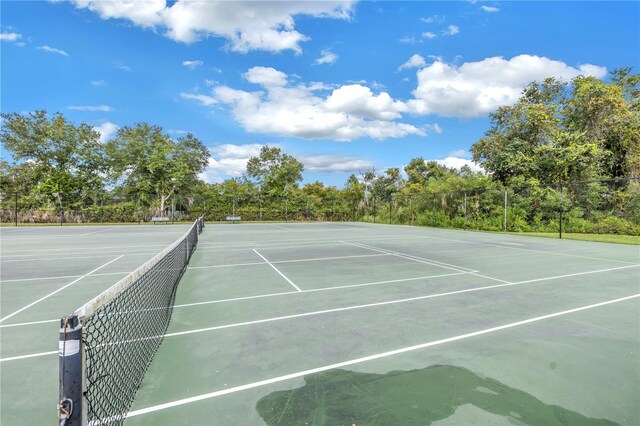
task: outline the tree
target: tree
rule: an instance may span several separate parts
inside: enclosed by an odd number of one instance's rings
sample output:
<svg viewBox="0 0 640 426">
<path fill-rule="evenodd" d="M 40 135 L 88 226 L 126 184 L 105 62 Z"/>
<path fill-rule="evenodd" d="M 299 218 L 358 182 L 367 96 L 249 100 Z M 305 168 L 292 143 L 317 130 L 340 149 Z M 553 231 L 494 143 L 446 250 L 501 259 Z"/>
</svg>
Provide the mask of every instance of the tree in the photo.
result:
<svg viewBox="0 0 640 426">
<path fill-rule="evenodd" d="M 174 141 L 158 126 L 145 123 L 140 123 L 132 127 L 127 126 L 119 129 L 116 137 L 108 142 L 106 148 L 111 161 L 111 172 L 116 181 L 121 184 L 127 193 L 142 194 L 153 194 L 159 198 L 160 211 L 164 211 L 166 202 L 177 193 L 187 193 L 196 187 L 199 173 L 203 172 L 208 162 L 209 154 L 205 146 L 191 133 Z"/>
<path fill-rule="evenodd" d="M 393 194 L 399 192 L 403 185 L 404 181 L 400 173 L 400 168 L 388 168 L 383 175 L 378 177 L 373 184 L 373 194 L 378 198 L 382 200 L 390 200 Z"/>
<path fill-rule="evenodd" d="M 3 125 L 0 134 L 0 141 L 13 158 L 15 164 L 4 166 L 12 176 L 12 184 L 16 190 L 31 190 L 42 193 L 49 194 L 56 198 L 59 205 L 68 204 L 76 200 L 86 193 L 99 191 L 103 189 L 106 166 L 103 146 L 99 141 L 99 134 L 93 127 L 86 123 L 75 125 L 67 120 L 62 114 L 56 113 L 51 116 L 43 109 L 23 115 L 16 113 L 2 113 Z"/>
<path fill-rule="evenodd" d="M 348 179 L 343 190 L 343 194 L 344 198 L 352 204 L 354 204 L 359 201 L 362 200 L 365 194 L 365 184 L 359 181 L 353 173 Z"/>
<path fill-rule="evenodd" d="M 404 170 L 408 177 L 408 185 L 414 186 L 416 189 L 423 185 L 427 180 L 429 176 L 429 171 L 427 167 L 426 161 L 422 157 L 418 157 L 411 160 L 404 168 Z"/>
<path fill-rule="evenodd" d="M 254 179 L 264 193 L 281 196 L 285 194 L 292 187 L 296 186 L 298 182 L 302 180 L 302 173 L 304 166 L 297 159 L 290 155 L 283 153 L 280 148 L 275 147 L 263 146 L 260 152 L 259 156 L 250 158 L 247 164 L 246 174 L 249 178 Z"/>
<path fill-rule="evenodd" d="M 552 79 L 528 85 L 516 105 L 502 107 L 490 115 L 492 125 L 482 138 L 471 147 L 474 161 L 479 162 L 498 181 L 508 185 L 514 178 L 539 181 L 544 184 L 571 181 L 636 176 L 640 175 L 640 113 L 638 109 L 639 77 L 630 73 L 630 68 L 613 71 L 611 84 L 592 77 L 575 77 L 569 85 Z"/>
</svg>

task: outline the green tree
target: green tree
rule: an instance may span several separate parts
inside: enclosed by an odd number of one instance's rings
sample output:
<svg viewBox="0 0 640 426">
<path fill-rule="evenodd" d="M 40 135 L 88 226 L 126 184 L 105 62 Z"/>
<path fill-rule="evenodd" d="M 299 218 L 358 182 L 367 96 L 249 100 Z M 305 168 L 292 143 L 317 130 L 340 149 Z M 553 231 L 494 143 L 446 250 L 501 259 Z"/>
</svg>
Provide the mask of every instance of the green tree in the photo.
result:
<svg viewBox="0 0 640 426">
<path fill-rule="evenodd" d="M 280 148 L 275 147 L 263 146 L 260 152 L 259 156 L 250 158 L 247 164 L 246 174 L 250 178 L 254 180 L 264 193 L 281 196 L 285 195 L 292 188 L 296 186 L 298 182 L 302 180 L 302 172 L 304 168 L 303 164 L 294 157 L 288 154 L 282 152 Z"/>
<path fill-rule="evenodd" d="M 83 194 L 103 190 L 106 167 L 103 145 L 99 141 L 100 135 L 93 127 L 86 123 L 75 125 L 67 120 L 62 114 L 56 113 L 51 116 L 43 109 L 25 115 L 16 113 L 2 113 L 3 124 L 0 133 L 0 142 L 13 158 L 15 164 L 3 166 L 3 173 L 10 173 L 3 180 L 3 186 L 10 185 L 17 190 L 26 190 L 53 195 L 60 206 L 77 201 Z"/>
<path fill-rule="evenodd" d="M 427 180 L 429 176 L 429 171 L 427 167 L 426 161 L 422 157 L 418 157 L 411 160 L 404 168 L 404 170 L 408 177 L 407 184 L 409 192 L 418 192 L 422 186 L 423 187 Z"/>
<path fill-rule="evenodd" d="M 111 161 L 111 174 L 127 193 L 138 194 L 154 194 L 159 201 L 160 211 L 164 212 L 166 203 L 171 197 L 177 193 L 187 194 L 195 189 L 198 183 L 198 174 L 204 171 L 208 161 L 209 154 L 205 146 L 191 133 L 174 141 L 158 126 L 145 123 L 139 123 L 132 127 L 128 126 L 119 129 L 116 137 L 108 142 L 106 148 Z"/>
</svg>

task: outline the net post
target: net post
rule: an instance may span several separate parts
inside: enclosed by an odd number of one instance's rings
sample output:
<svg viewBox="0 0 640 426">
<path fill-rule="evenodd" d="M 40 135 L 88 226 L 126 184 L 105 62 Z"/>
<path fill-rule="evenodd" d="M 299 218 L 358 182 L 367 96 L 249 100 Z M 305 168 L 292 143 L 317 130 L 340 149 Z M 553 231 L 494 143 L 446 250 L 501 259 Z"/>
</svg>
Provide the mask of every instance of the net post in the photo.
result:
<svg viewBox="0 0 640 426">
<path fill-rule="evenodd" d="M 62 426 L 79 426 L 83 424 L 83 409 L 82 405 L 83 385 L 83 327 L 76 315 L 70 315 L 61 319 L 61 323 L 59 331 L 59 393 L 58 412 L 59 424 Z"/>
</svg>

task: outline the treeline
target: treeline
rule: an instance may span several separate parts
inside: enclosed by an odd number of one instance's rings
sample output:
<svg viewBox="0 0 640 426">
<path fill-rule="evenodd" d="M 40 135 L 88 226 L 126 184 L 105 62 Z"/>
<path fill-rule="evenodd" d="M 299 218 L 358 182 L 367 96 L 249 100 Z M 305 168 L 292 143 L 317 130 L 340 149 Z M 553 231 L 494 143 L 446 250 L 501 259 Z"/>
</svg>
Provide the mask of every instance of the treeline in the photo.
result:
<svg viewBox="0 0 640 426">
<path fill-rule="evenodd" d="M 576 232 L 640 234 L 640 77 L 628 68 L 612 71 L 609 83 L 590 77 L 577 77 L 567 84 L 553 79 L 528 84 L 517 103 L 492 112 L 490 129 L 471 148 L 472 157 L 486 172 L 475 172 L 465 166 L 459 171 L 416 157 L 403 167 L 382 171 L 364 170 L 350 176 L 341 189 L 315 182 L 300 186 L 304 164 L 275 147 L 264 146 L 258 156 L 250 159 L 243 177 L 210 184 L 198 178 L 206 167 L 209 155 L 203 143 L 191 134 L 173 139 L 159 126 L 141 123 L 119 129 L 115 137 L 103 143 L 93 127 L 85 123 L 76 126 L 59 113 L 2 114 L 1 142 L 14 161 L 1 161 L 2 220 L 96 222 L 148 220 L 151 215 L 171 215 L 178 212 L 183 220 L 204 213 L 209 220 L 221 220 L 234 213 L 246 220 L 359 220 L 496 230 L 508 230 L 554 232 L 563 224 Z"/>
</svg>

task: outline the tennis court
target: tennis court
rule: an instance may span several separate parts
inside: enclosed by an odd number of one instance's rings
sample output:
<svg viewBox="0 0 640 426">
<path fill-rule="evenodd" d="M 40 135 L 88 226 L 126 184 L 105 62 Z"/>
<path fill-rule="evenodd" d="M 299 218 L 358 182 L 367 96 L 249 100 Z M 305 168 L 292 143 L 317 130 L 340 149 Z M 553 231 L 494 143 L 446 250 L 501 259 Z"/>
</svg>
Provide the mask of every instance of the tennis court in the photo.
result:
<svg viewBox="0 0 640 426">
<path fill-rule="evenodd" d="M 497 234 L 360 223 L 265 223 L 232 225 L 207 224 L 177 290 L 171 324 L 139 390 L 125 424 L 218 424 L 223 425 L 284 424 L 640 424 L 640 253 L 637 246 L 546 239 Z M 71 312 L 149 259 L 185 232 L 187 226 L 123 227 L 2 228 L 1 424 L 41 424 L 55 422 L 58 391 L 57 333 L 60 316 Z"/>
</svg>

